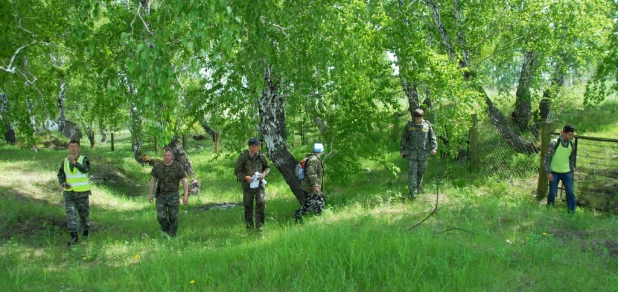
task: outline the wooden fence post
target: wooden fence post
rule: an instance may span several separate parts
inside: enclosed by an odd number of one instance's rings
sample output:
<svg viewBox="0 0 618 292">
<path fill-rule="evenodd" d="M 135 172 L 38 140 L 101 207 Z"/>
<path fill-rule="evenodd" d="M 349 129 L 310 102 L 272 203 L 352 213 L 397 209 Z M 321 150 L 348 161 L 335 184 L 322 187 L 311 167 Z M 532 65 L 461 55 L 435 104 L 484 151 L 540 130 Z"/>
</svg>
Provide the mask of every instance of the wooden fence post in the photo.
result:
<svg viewBox="0 0 618 292">
<path fill-rule="evenodd" d="M 182 145 L 183 149 L 187 150 L 186 149 L 186 136 L 184 133 L 182 136 Z"/>
<path fill-rule="evenodd" d="M 220 134 L 219 132 L 215 132 L 214 139 L 215 153 L 217 153 L 217 155 L 220 151 Z"/>
<path fill-rule="evenodd" d="M 154 137 L 154 149 L 155 153 L 158 153 L 158 148 L 157 139 L 158 138 Z"/>
<path fill-rule="evenodd" d="M 471 115 L 472 119 L 472 126 L 469 131 L 470 145 L 469 144 L 470 149 L 470 153 L 471 167 L 472 170 L 477 170 L 478 168 L 478 119 L 477 114 L 473 114 Z"/>
<path fill-rule="evenodd" d="M 112 131 L 111 136 L 111 151 L 114 151 L 114 134 Z"/>
<path fill-rule="evenodd" d="M 544 157 L 548 150 L 549 143 L 551 138 L 551 133 L 552 123 L 548 122 L 545 122 L 542 127 L 541 138 L 541 151 L 539 155 L 540 158 L 538 174 L 537 199 L 540 200 L 546 197 L 548 193 L 548 186 L 547 175 L 544 169 Z"/>
</svg>

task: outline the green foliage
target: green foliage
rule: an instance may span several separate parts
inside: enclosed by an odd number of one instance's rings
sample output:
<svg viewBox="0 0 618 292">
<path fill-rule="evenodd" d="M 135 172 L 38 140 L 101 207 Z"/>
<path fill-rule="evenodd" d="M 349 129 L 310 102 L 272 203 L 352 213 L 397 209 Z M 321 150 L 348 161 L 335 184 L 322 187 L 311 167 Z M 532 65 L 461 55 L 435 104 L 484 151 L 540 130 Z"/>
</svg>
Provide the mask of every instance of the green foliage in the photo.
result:
<svg viewBox="0 0 618 292">
<path fill-rule="evenodd" d="M 260 109 L 276 108 L 277 104 L 260 104 L 270 88 L 283 105 L 283 112 L 279 113 L 288 133 L 293 133 L 300 121 L 307 122 L 307 136 L 327 144 L 333 155 L 328 160 L 336 181 L 351 181 L 360 169 L 348 153 L 366 159 L 381 159 L 379 154 L 396 149 L 386 133 L 393 124 L 392 115 L 406 109 L 401 83 L 416 84 L 421 99 L 428 97 L 434 105 L 430 111 L 438 134 L 450 140 L 448 153 L 454 156 L 467 139 L 470 113 L 482 113 L 485 105 L 483 90 L 495 87 L 503 93 L 513 90 L 524 52 L 533 51 L 539 56 L 533 89 L 539 92 L 548 88 L 548 80 L 542 77 L 563 70 L 577 80 L 586 77 L 589 68 L 598 62 L 598 51 L 607 50 L 605 40 L 610 34 L 612 4 L 605 1 L 589 1 L 580 5 L 570 2 L 482 1 L 460 3 L 456 8 L 452 1 L 438 1 L 446 34 L 454 43 L 457 56 L 449 56 L 443 45 L 427 2 L 417 1 L 258 1 L 240 0 L 172 3 L 150 0 L 150 6 L 144 8 L 141 1 L 82 1 L 76 4 L 61 0 L 43 1 L 4 1 L 0 8 L 3 13 L 0 59 L 5 70 L 15 54 L 16 73 L 0 72 L 0 86 L 9 98 L 9 111 L 1 114 L 3 120 L 11 122 L 21 136 L 34 144 L 33 125 L 58 116 L 56 102 L 61 83 L 65 85 L 66 114 L 69 119 L 89 128 L 119 131 L 128 123 L 135 139 L 155 137 L 158 144 L 167 144 L 172 136 L 197 128 L 204 121 L 221 134 L 227 148 L 234 151 L 243 148 L 247 137 L 263 133 Z M 470 65 L 460 65 L 465 51 L 471 55 Z M 556 100 L 556 106 L 569 101 L 569 95 Z M 455 8 L 462 11 L 462 19 L 456 19 Z M 397 170 L 390 162 L 383 162 L 389 169 Z"/>
<path fill-rule="evenodd" d="M 618 24 L 615 20 L 607 41 L 602 45 L 605 45 L 605 50 L 603 53 L 602 58 L 597 65 L 597 72 L 587 85 L 584 103 L 587 104 L 597 104 L 605 100 L 608 95 L 618 93 L 618 83 L 615 81 L 618 80 L 618 53 L 615 49 L 618 44 Z M 611 9 L 610 16 L 615 18 L 615 11 L 618 11 L 618 3 L 609 1 L 608 5 L 612 5 Z"/>
</svg>

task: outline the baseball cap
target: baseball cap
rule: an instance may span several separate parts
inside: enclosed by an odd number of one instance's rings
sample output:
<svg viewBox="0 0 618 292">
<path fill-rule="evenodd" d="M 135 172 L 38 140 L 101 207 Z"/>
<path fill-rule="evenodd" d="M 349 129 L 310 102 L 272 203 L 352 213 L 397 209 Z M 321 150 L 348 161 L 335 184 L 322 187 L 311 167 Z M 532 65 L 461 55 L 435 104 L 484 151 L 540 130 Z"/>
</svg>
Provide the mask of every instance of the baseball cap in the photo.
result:
<svg viewBox="0 0 618 292">
<path fill-rule="evenodd" d="M 250 140 L 249 138 L 248 145 L 251 146 L 261 145 L 261 142 L 256 138 L 251 138 Z"/>
</svg>

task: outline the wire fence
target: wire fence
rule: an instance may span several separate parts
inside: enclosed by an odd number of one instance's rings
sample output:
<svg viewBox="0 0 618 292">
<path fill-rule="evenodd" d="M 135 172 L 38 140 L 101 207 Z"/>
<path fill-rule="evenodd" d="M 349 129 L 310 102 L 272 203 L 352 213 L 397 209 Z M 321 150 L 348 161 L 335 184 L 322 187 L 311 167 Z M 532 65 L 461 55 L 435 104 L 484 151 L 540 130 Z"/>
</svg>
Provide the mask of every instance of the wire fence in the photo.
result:
<svg viewBox="0 0 618 292">
<path fill-rule="evenodd" d="M 538 173 L 538 165 L 539 153 L 525 154 L 518 153 L 506 143 L 504 139 L 496 128 L 489 119 L 484 119 L 477 124 L 478 138 L 477 145 L 479 171 L 486 172 L 491 175 L 504 178 L 521 177 L 526 177 Z M 539 129 L 533 124 L 529 125 L 520 120 L 509 118 L 507 120 L 509 124 L 516 133 L 525 139 L 536 144 L 540 144 Z M 519 127 L 520 122 L 526 126 Z"/>
<path fill-rule="evenodd" d="M 575 136 L 574 141 L 576 153 L 575 191 L 578 205 L 600 210 L 618 213 L 618 139 L 580 136 Z M 478 123 L 476 130 L 477 132 L 476 145 L 478 170 L 489 175 L 504 178 L 531 178 L 544 176 L 544 171 L 539 169 L 541 161 L 544 157 L 538 152 L 527 154 L 518 153 L 508 145 L 498 131 L 487 118 L 486 119 Z M 538 126 L 533 124 L 520 128 L 521 120 L 507 119 L 510 126 L 519 136 L 536 145 L 541 145 L 541 132 Z M 539 179 L 539 189 L 543 198 L 545 195 L 547 180 Z M 561 184 L 557 199 L 565 201 L 566 195 Z M 557 137 L 560 133 L 552 133 L 552 140 Z M 547 134 L 549 138 L 549 130 Z"/>
<path fill-rule="evenodd" d="M 574 144 L 577 150 L 576 162 L 577 168 L 574 175 L 575 183 L 575 188 L 578 204 L 592 207 L 596 209 L 610 211 L 618 211 L 618 139 L 614 139 L 580 136 L 576 136 Z M 562 190 L 558 197 L 564 198 Z"/>
</svg>

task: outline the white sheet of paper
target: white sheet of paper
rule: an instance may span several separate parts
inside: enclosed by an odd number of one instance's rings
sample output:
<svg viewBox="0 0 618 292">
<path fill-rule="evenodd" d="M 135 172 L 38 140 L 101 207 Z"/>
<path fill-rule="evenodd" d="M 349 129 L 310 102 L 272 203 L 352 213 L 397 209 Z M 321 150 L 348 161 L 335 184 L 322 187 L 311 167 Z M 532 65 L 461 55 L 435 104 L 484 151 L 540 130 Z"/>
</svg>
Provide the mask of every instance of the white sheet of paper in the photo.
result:
<svg viewBox="0 0 618 292">
<path fill-rule="evenodd" d="M 262 174 L 258 172 L 256 172 L 252 177 L 253 180 L 251 184 L 250 182 L 250 188 L 258 188 L 260 180 L 258 180 L 258 176 L 259 178 Z M 264 180 L 262 180 L 263 184 L 265 185 L 268 183 Z"/>
</svg>

